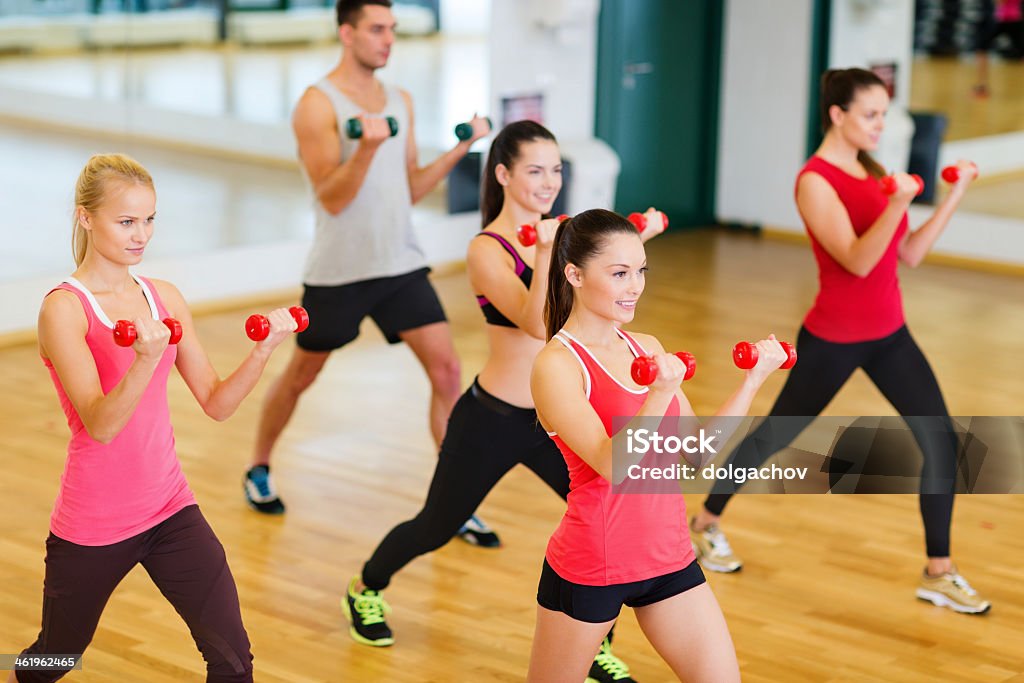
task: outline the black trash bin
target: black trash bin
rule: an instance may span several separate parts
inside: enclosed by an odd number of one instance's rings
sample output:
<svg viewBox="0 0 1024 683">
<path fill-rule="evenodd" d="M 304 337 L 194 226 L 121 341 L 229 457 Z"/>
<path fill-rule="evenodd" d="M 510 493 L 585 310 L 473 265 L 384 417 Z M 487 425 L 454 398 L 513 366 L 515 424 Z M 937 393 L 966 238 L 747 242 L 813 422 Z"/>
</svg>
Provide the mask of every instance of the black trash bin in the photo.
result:
<svg viewBox="0 0 1024 683">
<path fill-rule="evenodd" d="M 935 195 L 939 169 L 938 170 L 940 148 L 949 121 L 944 114 L 921 112 L 909 112 L 916 128 L 912 140 L 908 169 L 909 173 L 921 175 L 925 184 L 924 191 L 913 201 L 921 203 L 933 203 Z"/>
</svg>

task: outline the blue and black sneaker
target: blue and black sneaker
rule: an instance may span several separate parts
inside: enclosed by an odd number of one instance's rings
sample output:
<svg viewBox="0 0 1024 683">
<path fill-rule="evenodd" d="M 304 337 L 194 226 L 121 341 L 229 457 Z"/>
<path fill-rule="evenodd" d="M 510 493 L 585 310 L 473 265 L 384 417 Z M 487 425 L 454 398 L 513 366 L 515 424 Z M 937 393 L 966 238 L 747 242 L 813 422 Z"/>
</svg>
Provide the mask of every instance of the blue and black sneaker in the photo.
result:
<svg viewBox="0 0 1024 683">
<path fill-rule="evenodd" d="M 266 514 L 281 514 L 285 512 L 285 507 L 277 494 L 270 476 L 268 465 L 257 465 L 247 471 L 244 478 L 244 489 L 247 501 L 257 511 Z"/>
<path fill-rule="evenodd" d="M 463 525 L 459 530 L 456 535 L 460 538 L 468 543 L 482 547 L 489 548 L 496 548 L 501 546 L 501 542 L 497 534 L 491 529 L 474 513 Z"/>
</svg>

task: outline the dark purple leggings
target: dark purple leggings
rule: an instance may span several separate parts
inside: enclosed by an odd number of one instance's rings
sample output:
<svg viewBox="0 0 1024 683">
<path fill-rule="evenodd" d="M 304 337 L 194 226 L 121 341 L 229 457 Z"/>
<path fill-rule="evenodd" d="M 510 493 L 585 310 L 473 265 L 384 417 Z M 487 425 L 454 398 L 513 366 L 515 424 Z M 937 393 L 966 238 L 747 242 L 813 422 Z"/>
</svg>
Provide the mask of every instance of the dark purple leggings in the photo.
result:
<svg viewBox="0 0 1024 683">
<path fill-rule="evenodd" d="M 103 546 L 81 546 L 49 534 L 46 544 L 44 591 L 41 631 L 37 639 L 23 654 L 82 654 L 91 641 L 103 610 L 114 589 L 135 565 L 141 563 L 159 589 L 185 621 L 207 664 L 207 683 L 251 683 L 253 679 L 250 644 L 241 620 L 237 591 L 221 544 L 196 505 L 190 505 L 147 531 L 115 544 Z M 66 671 L 17 671 L 18 683 L 56 682 Z"/>
</svg>

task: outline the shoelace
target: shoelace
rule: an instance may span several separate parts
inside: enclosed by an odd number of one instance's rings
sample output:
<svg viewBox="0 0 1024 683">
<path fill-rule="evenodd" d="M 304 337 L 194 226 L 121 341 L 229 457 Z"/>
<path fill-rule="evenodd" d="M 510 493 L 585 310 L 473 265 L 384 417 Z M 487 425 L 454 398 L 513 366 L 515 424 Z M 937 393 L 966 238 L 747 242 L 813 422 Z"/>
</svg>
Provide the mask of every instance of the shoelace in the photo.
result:
<svg viewBox="0 0 1024 683">
<path fill-rule="evenodd" d="M 360 616 L 361 622 L 365 625 L 379 624 L 385 622 L 384 614 L 388 609 L 388 605 L 380 595 L 375 591 L 366 590 L 361 594 L 354 597 L 354 607 Z"/>
<path fill-rule="evenodd" d="M 610 646 L 602 645 L 601 649 L 595 659 L 596 663 L 615 680 L 621 680 L 629 677 L 629 670 L 625 662 L 614 655 L 610 650 Z"/>
<path fill-rule="evenodd" d="M 957 574 L 952 574 L 950 578 L 955 586 L 970 596 L 975 596 L 977 593 L 961 575 Z"/>
<path fill-rule="evenodd" d="M 476 514 L 470 515 L 470 517 L 462 527 L 461 531 L 469 530 L 470 531 L 475 531 L 481 533 L 492 533 L 492 531 Z"/>
<path fill-rule="evenodd" d="M 716 527 L 711 526 L 705 530 L 709 537 L 709 541 L 716 553 L 723 556 L 728 556 L 732 554 L 731 547 L 728 541 L 722 532 Z"/>
<path fill-rule="evenodd" d="M 269 475 L 261 470 L 250 474 L 249 478 L 256 488 L 260 496 L 264 498 L 272 497 L 272 494 L 269 483 Z"/>
</svg>

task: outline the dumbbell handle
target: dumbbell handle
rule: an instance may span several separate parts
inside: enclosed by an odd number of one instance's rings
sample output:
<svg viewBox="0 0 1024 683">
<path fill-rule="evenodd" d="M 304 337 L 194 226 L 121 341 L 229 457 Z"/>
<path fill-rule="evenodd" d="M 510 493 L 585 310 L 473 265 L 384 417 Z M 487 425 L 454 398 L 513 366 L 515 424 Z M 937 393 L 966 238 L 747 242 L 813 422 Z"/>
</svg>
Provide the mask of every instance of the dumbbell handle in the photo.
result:
<svg viewBox="0 0 1024 683">
<path fill-rule="evenodd" d="M 113 327 L 113 337 L 116 344 L 123 347 L 129 347 L 133 345 L 137 338 L 137 329 L 133 322 L 128 320 L 118 320 Z M 168 317 L 162 321 L 169 329 L 171 335 L 168 344 L 177 344 L 182 337 L 183 332 L 181 323 L 175 319 Z"/>
<path fill-rule="evenodd" d="M 951 184 L 956 183 L 960 177 L 960 168 L 956 165 L 951 165 L 944 168 L 941 173 L 941 176 L 944 181 Z M 976 178 L 978 174 L 977 167 L 972 161 L 971 164 L 974 168 Z"/>
<path fill-rule="evenodd" d="M 733 361 L 738 368 L 746 370 L 752 369 L 757 364 L 758 358 L 758 352 L 757 348 L 753 343 L 742 341 L 734 345 L 733 354 Z M 789 342 L 780 341 L 779 343 L 787 354 L 787 359 L 780 367 L 780 369 L 789 369 L 793 367 L 797 360 L 797 355 L 795 347 Z"/>
<path fill-rule="evenodd" d="M 883 194 L 888 195 L 894 195 L 898 188 L 898 184 L 894 176 L 883 176 L 879 181 Z M 915 195 L 920 195 L 924 190 L 924 182 L 922 177 L 917 174 L 912 174 L 912 177 L 917 181 L 918 189 Z"/>
<path fill-rule="evenodd" d="M 638 385 L 647 386 L 651 384 L 657 379 L 658 371 L 658 366 L 653 356 L 639 356 L 633 360 L 631 367 L 631 377 Z M 687 381 L 693 377 L 696 367 L 696 361 L 694 355 L 684 351 L 674 353 L 686 366 L 686 371 L 682 381 Z"/>
<path fill-rule="evenodd" d="M 248 337 L 254 341 L 261 341 L 265 339 L 269 336 L 270 328 L 270 323 L 268 317 L 258 314 L 250 315 L 245 324 L 245 330 Z M 297 324 L 296 334 L 309 328 L 309 317 L 307 312 L 304 308 L 297 306 L 289 307 L 289 312 Z"/>
<path fill-rule="evenodd" d="M 456 125 L 454 131 L 458 140 L 462 141 L 469 140 L 473 135 L 473 131 L 472 122 L 464 122 Z M 489 130 L 493 130 L 493 125 L 489 117 L 485 117 Z"/>
<path fill-rule="evenodd" d="M 363 133 L 362 123 L 360 119 L 356 118 L 349 118 L 346 122 L 345 128 L 347 137 L 351 139 L 358 139 L 362 137 Z M 387 122 L 390 130 L 390 136 L 393 137 L 398 134 L 399 126 L 397 121 L 394 117 L 388 116 L 384 118 Z"/>
<path fill-rule="evenodd" d="M 530 224 L 524 224 L 517 228 L 517 238 L 522 246 L 527 247 L 534 245 L 537 240 L 537 232 L 535 226 Z M 560 222 L 566 220 L 569 216 L 562 214 L 556 218 Z"/>
</svg>

